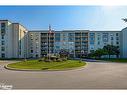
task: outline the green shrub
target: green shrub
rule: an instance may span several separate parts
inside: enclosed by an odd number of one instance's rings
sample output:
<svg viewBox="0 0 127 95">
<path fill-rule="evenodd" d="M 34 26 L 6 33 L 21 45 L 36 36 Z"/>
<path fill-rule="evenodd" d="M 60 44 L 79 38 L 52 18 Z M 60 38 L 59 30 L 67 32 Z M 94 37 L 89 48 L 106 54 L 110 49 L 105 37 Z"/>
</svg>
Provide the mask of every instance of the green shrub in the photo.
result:
<svg viewBox="0 0 127 95">
<path fill-rule="evenodd" d="M 62 61 L 67 61 L 67 58 L 62 58 Z"/>
<path fill-rule="evenodd" d="M 43 61 L 47 62 L 51 62 L 51 59 L 50 61 L 49 56 L 45 56 L 43 59 Z"/>
<path fill-rule="evenodd" d="M 62 59 L 57 59 L 56 62 L 62 62 Z"/>
<path fill-rule="evenodd" d="M 47 62 L 52 62 L 52 60 L 48 59 L 43 61 Z"/>
<path fill-rule="evenodd" d="M 62 58 L 61 59 L 59 55 L 54 56 L 54 55 L 50 56 L 46 56 L 38 60 L 40 63 L 41 61 L 48 62 L 58 62 L 67 61 L 67 57 Z"/>
<path fill-rule="evenodd" d="M 22 60 L 25 62 L 28 60 L 26 59 Z"/>
<path fill-rule="evenodd" d="M 50 68 L 48 68 L 43 68 L 40 70 L 46 70 Z"/>
<path fill-rule="evenodd" d="M 83 61 L 79 60 L 79 64 L 80 63 Z"/>
<path fill-rule="evenodd" d="M 37 60 L 40 62 L 44 60 L 42 59 Z"/>
<path fill-rule="evenodd" d="M 51 60 L 54 62 L 56 62 L 56 59 Z"/>
<path fill-rule="evenodd" d="M 50 60 L 55 61 L 56 61 L 56 56 L 52 56 L 51 55 Z"/>
</svg>

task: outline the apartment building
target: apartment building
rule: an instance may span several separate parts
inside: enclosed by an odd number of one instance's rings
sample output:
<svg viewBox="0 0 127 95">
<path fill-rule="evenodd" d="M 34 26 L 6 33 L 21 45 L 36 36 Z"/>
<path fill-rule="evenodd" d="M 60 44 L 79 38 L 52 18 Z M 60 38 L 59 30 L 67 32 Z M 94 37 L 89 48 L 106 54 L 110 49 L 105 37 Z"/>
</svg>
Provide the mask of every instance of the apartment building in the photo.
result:
<svg viewBox="0 0 127 95">
<path fill-rule="evenodd" d="M 58 31 L 52 30 L 51 34 L 49 31 L 50 30 L 32 30 L 28 31 L 25 27 L 18 23 L 11 23 L 10 21 L 6 20 L 0 20 L 0 34 L 1 32 L 0 39 L 0 57 L 3 58 L 37 58 L 45 56 L 50 53 L 51 54 L 57 54 L 59 53 L 61 49 L 65 49 L 69 51 L 70 55 L 70 57 L 81 57 L 81 55 L 85 55 L 100 48 L 102 48 L 108 44 L 118 46 L 120 49 L 120 57 L 123 58 L 127 58 L 127 37 L 126 39 L 127 33 L 127 28 L 124 29 L 120 31 L 100 31 L 80 30 L 68 30 Z"/>
<path fill-rule="evenodd" d="M 28 43 L 29 49 L 28 50 L 29 58 L 32 58 L 41 57 L 41 51 L 40 53 L 41 47 L 41 43 L 40 45 L 41 41 L 40 42 L 41 39 L 40 38 L 41 36 L 38 30 L 38 32 L 30 32 L 29 30 L 28 37 Z"/>
<path fill-rule="evenodd" d="M 0 20 L 0 58 L 24 58 L 28 57 L 28 53 L 27 52 L 28 48 L 27 43 L 28 42 L 27 39 L 28 39 L 27 34 L 28 32 L 26 28 L 22 25 L 18 23 L 13 23 L 7 20 Z"/>
<path fill-rule="evenodd" d="M 38 49 L 40 52 L 39 56 L 41 57 L 47 55 L 49 52 L 50 49 L 50 53 L 55 54 L 59 53 L 61 49 L 65 49 L 69 51 L 70 57 L 81 57 L 82 54 L 84 54 L 84 55 L 103 47 L 109 44 L 112 45 L 119 46 L 117 47 L 121 48 L 121 42 L 119 42 L 123 39 L 120 39 L 122 31 L 98 31 L 80 30 L 70 30 L 56 31 L 52 31 L 54 32 L 50 34 L 50 40 L 49 38 L 49 34 L 48 30 L 44 30 L 46 31 L 29 31 L 29 34 L 33 34 L 31 35 L 36 36 L 36 34 L 34 33 L 38 33 L 38 34 L 40 38 L 37 38 L 39 39 L 39 43 L 40 49 Z M 35 38 L 33 44 L 35 45 L 32 45 L 34 49 L 32 49 L 32 53 L 33 52 L 33 50 L 35 55 L 37 54 L 35 53 L 37 50 L 35 49 L 36 45 L 35 39 L 37 39 L 35 36 Z M 31 44 L 32 40 L 30 40 L 29 44 L 30 42 Z M 32 38 L 28 38 L 30 39 Z M 34 55 L 33 57 L 35 57 Z"/>
<path fill-rule="evenodd" d="M 121 30 L 120 41 L 120 51 L 121 49 L 120 54 L 121 56 L 119 57 L 123 58 L 127 58 L 127 27 Z"/>
</svg>

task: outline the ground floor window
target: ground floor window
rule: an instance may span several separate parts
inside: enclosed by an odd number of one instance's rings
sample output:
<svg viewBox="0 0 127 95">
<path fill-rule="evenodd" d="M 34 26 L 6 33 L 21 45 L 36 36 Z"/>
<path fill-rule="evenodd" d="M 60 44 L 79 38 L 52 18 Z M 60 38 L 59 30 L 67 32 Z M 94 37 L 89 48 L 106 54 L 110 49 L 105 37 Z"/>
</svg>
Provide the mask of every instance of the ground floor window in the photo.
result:
<svg viewBox="0 0 127 95">
<path fill-rule="evenodd" d="M 2 53 L 1 56 L 3 58 L 5 58 L 5 53 Z"/>
<path fill-rule="evenodd" d="M 36 54 L 36 58 L 38 58 L 38 54 Z"/>
</svg>

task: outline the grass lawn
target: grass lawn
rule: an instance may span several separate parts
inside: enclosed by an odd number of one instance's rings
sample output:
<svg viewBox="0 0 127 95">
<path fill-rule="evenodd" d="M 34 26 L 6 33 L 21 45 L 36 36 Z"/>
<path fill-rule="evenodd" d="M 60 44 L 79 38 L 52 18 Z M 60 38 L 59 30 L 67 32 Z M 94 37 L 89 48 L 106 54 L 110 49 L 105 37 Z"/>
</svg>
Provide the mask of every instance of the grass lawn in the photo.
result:
<svg viewBox="0 0 127 95">
<path fill-rule="evenodd" d="M 127 59 L 123 59 L 119 58 L 115 59 L 117 58 L 112 58 L 110 59 L 100 59 L 102 60 L 114 62 L 120 62 L 127 63 Z"/>
<path fill-rule="evenodd" d="M 37 60 L 28 60 L 30 61 L 25 61 L 9 64 L 8 63 L 7 67 L 15 69 L 19 69 L 19 70 L 23 69 L 34 70 L 62 70 L 74 68 L 79 67 L 81 67 L 87 64 L 84 62 L 80 62 L 77 60 L 69 60 L 61 62 L 42 62 L 44 61 L 40 62 Z"/>
</svg>

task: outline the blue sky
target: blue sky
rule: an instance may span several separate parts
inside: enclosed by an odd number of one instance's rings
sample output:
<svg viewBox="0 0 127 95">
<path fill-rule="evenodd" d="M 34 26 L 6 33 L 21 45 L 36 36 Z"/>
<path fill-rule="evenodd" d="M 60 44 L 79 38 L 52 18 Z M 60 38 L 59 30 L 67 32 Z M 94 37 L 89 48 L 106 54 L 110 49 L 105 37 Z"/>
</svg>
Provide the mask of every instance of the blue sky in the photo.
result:
<svg viewBox="0 0 127 95">
<path fill-rule="evenodd" d="M 127 24 L 120 19 L 127 17 L 127 6 L 0 6 L 0 19 L 8 19 L 13 22 L 19 22 L 29 29 L 29 30 L 44 29 L 48 29 L 48 25 L 51 24 L 52 28 L 56 30 L 66 30 L 70 29 L 77 30 L 75 29 L 93 30 L 120 30 L 127 26 Z"/>
</svg>

